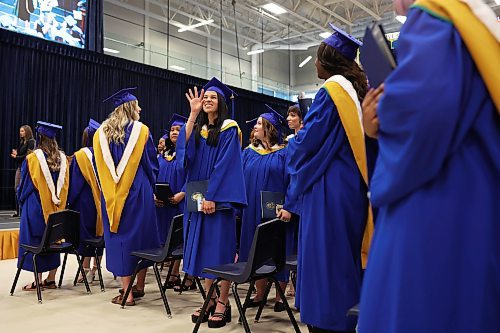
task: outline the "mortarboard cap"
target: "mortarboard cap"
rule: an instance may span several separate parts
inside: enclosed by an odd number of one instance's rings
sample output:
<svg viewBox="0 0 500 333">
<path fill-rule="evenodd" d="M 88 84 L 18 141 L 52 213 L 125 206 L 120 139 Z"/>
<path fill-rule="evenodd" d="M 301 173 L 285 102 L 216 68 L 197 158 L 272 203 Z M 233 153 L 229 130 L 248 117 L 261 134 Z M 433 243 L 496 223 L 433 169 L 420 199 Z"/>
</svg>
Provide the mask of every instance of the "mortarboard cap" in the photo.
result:
<svg viewBox="0 0 500 333">
<path fill-rule="evenodd" d="M 90 133 L 90 132 L 95 133 L 97 131 L 101 124 L 94 120 L 95 119 L 90 118 L 87 128 L 87 132 Z"/>
<path fill-rule="evenodd" d="M 323 40 L 323 44 L 324 43 L 332 47 L 340 53 L 345 57 L 350 60 L 354 60 L 356 57 L 358 48 L 363 44 L 351 35 L 330 23 L 329 24 L 334 31 L 332 35 Z"/>
<path fill-rule="evenodd" d="M 137 100 L 137 97 L 131 94 L 130 92 L 136 90 L 137 88 L 138 87 L 134 87 L 132 88 L 127 88 L 120 90 L 104 100 L 103 103 L 108 101 L 111 100 L 113 101 L 114 108 L 116 108 L 125 103 L 132 101 Z"/>
<path fill-rule="evenodd" d="M 49 138 L 55 138 L 57 133 L 62 129 L 62 126 L 46 122 L 40 121 L 39 122 L 38 120 L 36 130 L 37 128 L 37 133 L 41 134 Z"/>
<path fill-rule="evenodd" d="M 266 113 L 261 114 L 260 116 L 268 121 L 275 127 L 279 134 L 280 143 L 281 143 L 282 131 L 283 127 L 285 123 L 285 118 L 279 113 L 266 104 L 265 106 L 266 106 L 268 112 Z"/>
<path fill-rule="evenodd" d="M 231 113 L 233 120 L 234 118 L 234 113 L 235 111 L 234 98 L 238 96 L 235 92 L 220 81 L 215 77 L 214 77 L 202 88 L 206 91 L 214 91 L 221 95 L 224 99 L 227 105 L 231 100 L 232 108 Z"/>
<path fill-rule="evenodd" d="M 178 114 L 174 114 L 171 118 L 169 122 L 169 129 L 173 126 L 182 126 L 186 123 L 187 119 L 187 118 Z"/>
</svg>

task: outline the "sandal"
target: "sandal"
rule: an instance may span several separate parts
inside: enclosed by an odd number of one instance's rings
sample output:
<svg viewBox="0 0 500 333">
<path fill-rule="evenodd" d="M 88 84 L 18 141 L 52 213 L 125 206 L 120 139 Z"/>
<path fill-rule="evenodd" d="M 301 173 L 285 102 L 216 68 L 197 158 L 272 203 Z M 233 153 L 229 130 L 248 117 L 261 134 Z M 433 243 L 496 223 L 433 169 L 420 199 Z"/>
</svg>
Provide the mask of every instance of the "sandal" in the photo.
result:
<svg viewBox="0 0 500 333">
<path fill-rule="evenodd" d="M 243 307 L 246 308 L 252 308 L 259 307 L 263 304 L 266 305 L 268 301 L 263 299 L 259 301 L 255 301 L 255 298 L 253 298 L 249 300 L 249 302 L 244 304 Z"/>
<path fill-rule="evenodd" d="M 211 328 L 219 328 L 224 327 L 227 323 L 231 322 L 231 307 L 229 303 L 230 302 L 224 303 L 219 300 L 218 303 L 224 305 L 225 309 L 223 313 L 217 312 L 214 313 L 208 320 L 208 327 Z M 213 319 L 216 318 L 216 320 Z"/>
<path fill-rule="evenodd" d="M 176 280 L 169 280 L 165 285 L 165 289 L 174 289 L 176 287 L 180 287 L 181 285 L 181 280 L 180 275 L 177 275 L 175 279 Z"/>
<path fill-rule="evenodd" d="M 86 276 L 88 283 L 90 283 L 94 280 L 95 272 L 96 271 L 89 269 L 91 268 L 84 268 L 84 272 Z M 77 283 L 83 283 L 84 281 L 83 277 L 82 276 L 80 272 L 79 279 L 78 277 Z"/>
<path fill-rule="evenodd" d="M 36 286 L 35 282 L 31 282 L 33 283 L 31 285 L 27 285 L 22 288 L 23 291 L 36 291 Z M 44 287 L 40 286 L 41 290 L 43 290 L 43 288 Z"/>
<path fill-rule="evenodd" d="M 145 294 L 144 290 L 138 290 L 136 285 L 132 287 L 132 294 L 133 298 L 141 298 L 145 296 Z M 120 296 L 124 294 L 124 290 L 123 289 L 119 289 Z"/>
<path fill-rule="evenodd" d="M 211 297 L 211 301 L 208 303 L 210 304 L 211 303 L 212 305 L 207 307 L 203 317 L 202 322 L 203 323 L 208 321 L 209 315 L 213 315 L 215 311 L 216 306 L 215 299 L 216 301 L 216 297 L 212 298 Z M 200 315 L 202 308 L 200 307 L 195 313 L 191 315 L 192 323 L 196 323 Z"/>
<path fill-rule="evenodd" d="M 174 286 L 174 291 L 179 292 L 191 290 L 196 290 L 197 288 L 196 282 L 195 282 L 194 278 L 191 278 L 187 277 L 185 282 L 184 285 L 180 284 L 178 286 Z M 188 280 L 189 281 L 192 282 L 188 285 L 186 284 Z"/>
<path fill-rule="evenodd" d="M 55 281 L 49 281 L 46 279 L 44 279 L 41 285 L 44 289 L 57 289 L 57 286 Z"/>
<path fill-rule="evenodd" d="M 121 295 L 117 295 L 119 296 L 114 297 L 111 302 L 114 304 L 122 305 L 123 296 Z M 125 305 L 128 306 L 132 306 L 136 305 L 135 300 L 131 300 L 133 301 L 129 301 L 125 302 Z"/>
</svg>

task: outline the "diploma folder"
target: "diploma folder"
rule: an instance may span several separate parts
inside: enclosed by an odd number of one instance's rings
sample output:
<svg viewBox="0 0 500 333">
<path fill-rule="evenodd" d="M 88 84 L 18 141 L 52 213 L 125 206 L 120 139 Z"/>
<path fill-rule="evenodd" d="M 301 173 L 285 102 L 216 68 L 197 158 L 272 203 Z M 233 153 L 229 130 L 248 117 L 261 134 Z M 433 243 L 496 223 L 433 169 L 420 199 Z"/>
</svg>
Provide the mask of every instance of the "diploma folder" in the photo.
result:
<svg viewBox="0 0 500 333">
<path fill-rule="evenodd" d="M 261 203 L 262 219 L 265 220 L 271 219 L 275 219 L 279 210 L 283 207 L 285 197 L 283 193 L 277 192 L 261 191 Z"/>
<path fill-rule="evenodd" d="M 371 27 L 367 27 L 365 33 L 363 40 L 363 45 L 360 51 L 360 60 L 364 70 L 368 78 L 369 83 L 372 88 L 376 88 L 383 83 L 396 66 L 396 61 L 391 51 L 389 43 L 386 38 L 383 28 L 380 24 L 374 23 Z"/>
<path fill-rule="evenodd" d="M 208 187 L 208 179 L 203 181 L 198 181 L 188 182 L 186 186 L 186 192 L 187 210 L 190 212 L 198 212 L 198 201 L 204 200 Z"/>
<path fill-rule="evenodd" d="M 174 195 L 170 187 L 169 183 L 157 183 L 156 185 L 155 183 L 156 193 L 156 197 L 161 200 L 165 203 L 166 203 L 170 202 L 168 200 L 174 196 Z"/>
</svg>

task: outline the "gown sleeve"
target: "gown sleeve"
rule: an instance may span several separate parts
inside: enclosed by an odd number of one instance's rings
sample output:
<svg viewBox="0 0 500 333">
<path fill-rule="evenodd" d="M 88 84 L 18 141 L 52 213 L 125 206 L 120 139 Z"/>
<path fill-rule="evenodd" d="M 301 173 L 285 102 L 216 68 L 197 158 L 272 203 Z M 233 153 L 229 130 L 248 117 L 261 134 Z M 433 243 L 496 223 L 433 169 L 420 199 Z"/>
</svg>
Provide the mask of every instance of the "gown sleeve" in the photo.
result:
<svg viewBox="0 0 500 333">
<path fill-rule="evenodd" d="M 74 157 L 70 165 L 70 182 L 67 203 L 68 207 L 70 207 L 77 201 L 80 194 L 86 182 L 80 169 L 76 158 Z"/>
<path fill-rule="evenodd" d="M 190 165 L 194 158 L 196 150 L 195 143 L 194 144 L 195 138 L 194 138 L 196 129 L 194 127 L 189 141 L 186 141 L 186 124 L 180 130 L 176 145 L 176 159 L 179 161 L 176 168 L 184 168 L 188 165 Z"/>
<path fill-rule="evenodd" d="M 31 180 L 28 167 L 27 160 L 25 159 L 22 164 L 21 169 L 21 178 L 19 186 L 17 190 L 17 193 L 19 204 L 25 203 L 24 202 L 35 189 L 33 182 Z"/>
<path fill-rule="evenodd" d="M 152 187 L 154 188 L 157 180 L 159 169 L 159 165 L 158 161 L 156 148 L 152 137 L 150 133 L 144 149 L 143 155 L 141 159 L 141 163 L 143 166 L 149 181 Z"/>
</svg>

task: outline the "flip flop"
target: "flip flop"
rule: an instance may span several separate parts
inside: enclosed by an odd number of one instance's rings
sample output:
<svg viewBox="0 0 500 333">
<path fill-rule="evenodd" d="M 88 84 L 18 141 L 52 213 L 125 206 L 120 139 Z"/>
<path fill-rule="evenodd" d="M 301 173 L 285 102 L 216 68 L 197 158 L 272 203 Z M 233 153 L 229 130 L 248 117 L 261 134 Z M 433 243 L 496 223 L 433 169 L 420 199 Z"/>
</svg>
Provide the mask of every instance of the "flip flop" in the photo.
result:
<svg viewBox="0 0 500 333">
<path fill-rule="evenodd" d="M 31 282 L 33 283 L 31 285 L 27 285 L 22 288 L 23 291 L 36 291 L 36 286 L 35 282 Z M 45 289 L 43 287 L 43 285 L 40 286 L 41 290 Z"/>
<path fill-rule="evenodd" d="M 123 298 L 123 296 L 121 295 L 117 295 L 119 296 L 114 297 L 111 302 L 114 304 L 116 304 L 121 305 Z M 128 301 L 124 304 L 127 306 L 135 306 L 136 304 L 134 299 L 132 302 Z"/>
</svg>

